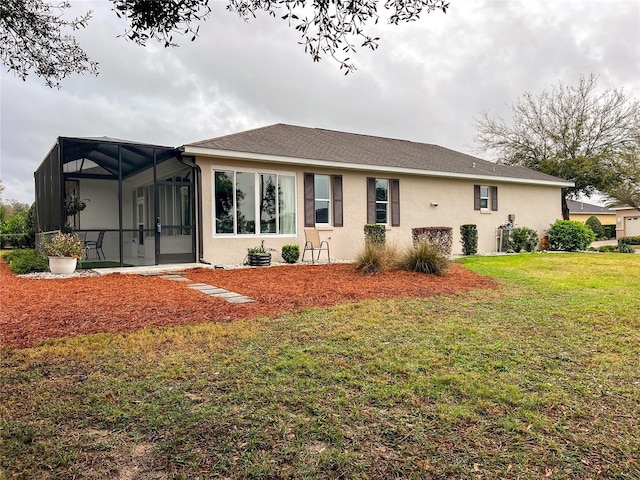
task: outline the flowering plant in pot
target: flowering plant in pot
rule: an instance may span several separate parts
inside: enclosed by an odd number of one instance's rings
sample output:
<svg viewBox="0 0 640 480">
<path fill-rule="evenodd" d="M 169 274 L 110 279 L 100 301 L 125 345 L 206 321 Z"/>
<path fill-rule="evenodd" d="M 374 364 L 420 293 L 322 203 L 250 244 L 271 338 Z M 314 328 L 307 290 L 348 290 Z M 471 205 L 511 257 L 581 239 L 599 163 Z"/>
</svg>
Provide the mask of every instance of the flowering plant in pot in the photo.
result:
<svg viewBox="0 0 640 480">
<path fill-rule="evenodd" d="M 85 252 L 85 245 L 81 238 L 76 234 L 59 232 L 47 240 L 46 238 L 41 245 L 41 249 L 45 255 L 49 257 L 49 268 L 52 273 L 61 274 L 66 274 L 73 273 L 76 268 L 78 259 L 83 259 Z"/>
<path fill-rule="evenodd" d="M 264 240 L 262 240 L 260 246 L 252 247 L 247 250 L 247 263 L 251 266 L 269 266 L 271 262 L 271 252 L 276 250 L 269 248 L 264 248 Z"/>
</svg>

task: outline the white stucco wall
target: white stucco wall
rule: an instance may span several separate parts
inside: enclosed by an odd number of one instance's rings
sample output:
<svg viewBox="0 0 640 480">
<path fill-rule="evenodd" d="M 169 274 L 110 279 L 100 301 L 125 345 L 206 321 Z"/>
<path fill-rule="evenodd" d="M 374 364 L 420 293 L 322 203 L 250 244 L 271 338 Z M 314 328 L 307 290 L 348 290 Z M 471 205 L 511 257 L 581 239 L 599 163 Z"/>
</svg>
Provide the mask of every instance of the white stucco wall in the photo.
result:
<svg viewBox="0 0 640 480">
<path fill-rule="evenodd" d="M 479 237 L 478 247 L 479 253 L 496 252 L 496 228 L 500 225 L 507 223 L 509 214 L 515 214 L 515 225 L 533 228 L 542 236 L 551 224 L 561 217 L 561 192 L 560 187 L 404 175 L 374 173 L 350 170 L 339 170 L 282 165 L 275 166 L 263 163 L 203 157 L 198 157 L 197 162 L 202 170 L 202 226 L 204 235 L 203 256 L 206 261 L 216 264 L 241 263 L 245 257 L 247 248 L 259 245 L 261 240 L 265 238 L 265 246 L 280 251 L 283 245 L 292 244 L 304 245 L 304 203 L 303 172 L 311 172 L 318 174 L 341 174 L 343 178 L 344 227 L 321 228 L 320 239 L 329 240 L 332 259 L 352 260 L 364 243 L 363 227 L 367 222 L 366 177 L 400 178 L 400 226 L 387 228 L 387 240 L 402 248 L 411 244 L 411 229 L 415 227 L 447 226 L 453 228 L 453 254 L 461 254 L 460 225 L 470 223 L 477 225 Z M 267 173 L 295 173 L 297 192 L 297 235 L 291 236 L 257 235 L 245 236 L 213 235 L 213 169 L 255 171 Z M 474 184 L 498 186 L 498 211 L 483 212 L 474 210 Z M 280 259 L 279 253 L 274 255 L 274 259 Z"/>
</svg>

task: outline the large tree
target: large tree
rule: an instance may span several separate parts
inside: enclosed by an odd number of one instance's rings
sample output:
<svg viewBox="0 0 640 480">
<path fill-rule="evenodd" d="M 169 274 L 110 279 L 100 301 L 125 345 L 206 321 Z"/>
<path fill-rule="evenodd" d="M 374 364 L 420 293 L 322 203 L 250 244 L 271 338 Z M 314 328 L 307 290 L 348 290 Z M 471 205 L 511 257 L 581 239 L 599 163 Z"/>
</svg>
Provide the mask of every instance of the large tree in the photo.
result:
<svg viewBox="0 0 640 480">
<path fill-rule="evenodd" d="M 611 206 L 623 205 L 627 205 L 640 210 L 640 132 L 638 132 L 635 144 L 630 147 L 619 159 L 616 164 L 616 170 L 619 175 L 619 182 L 609 187 L 604 193 L 608 196 L 611 201 Z"/>
<path fill-rule="evenodd" d="M 574 182 L 575 187 L 565 189 L 562 201 L 563 218 L 568 219 L 569 215 L 566 199 L 575 197 L 579 194 L 590 196 L 597 191 L 607 192 L 621 184 L 621 171 L 622 159 L 637 140 L 640 123 L 640 102 L 628 98 L 621 89 L 613 89 L 598 93 L 597 88 L 597 77 L 593 74 L 586 78 L 582 77 L 577 86 L 566 86 L 561 83 L 536 95 L 525 93 L 512 107 L 512 118 L 509 122 L 485 112 L 476 121 L 477 134 L 476 143 L 480 152 L 489 152 L 495 155 L 496 159 L 507 164 L 523 166 Z"/>
<path fill-rule="evenodd" d="M 446 11 L 449 5 L 447 0 L 227 0 L 226 9 L 246 20 L 256 16 L 257 12 L 263 11 L 274 17 L 279 17 L 300 33 L 300 42 L 315 62 L 326 56 L 336 60 L 346 74 L 356 69 L 348 55 L 355 52 L 358 46 L 377 49 L 379 38 L 367 33 L 369 26 L 379 20 L 379 10 L 383 10 L 389 23 L 396 24 L 418 20 L 422 13 L 437 10 Z M 73 73 L 98 73 L 98 65 L 87 56 L 70 32 L 87 26 L 91 13 L 71 19 L 65 19 L 64 14 L 71 4 L 67 1 L 53 2 L 45 0 L 1 0 L 0 5 L 0 57 L 5 65 L 23 80 L 31 73 L 43 77 L 48 86 L 60 86 L 60 81 Z M 174 36 L 185 35 L 194 40 L 198 35 L 200 24 L 212 13 L 207 0 L 111 0 L 114 13 L 129 22 L 123 36 L 143 46 L 150 40 L 158 40 L 167 47 L 177 45 Z"/>
</svg>

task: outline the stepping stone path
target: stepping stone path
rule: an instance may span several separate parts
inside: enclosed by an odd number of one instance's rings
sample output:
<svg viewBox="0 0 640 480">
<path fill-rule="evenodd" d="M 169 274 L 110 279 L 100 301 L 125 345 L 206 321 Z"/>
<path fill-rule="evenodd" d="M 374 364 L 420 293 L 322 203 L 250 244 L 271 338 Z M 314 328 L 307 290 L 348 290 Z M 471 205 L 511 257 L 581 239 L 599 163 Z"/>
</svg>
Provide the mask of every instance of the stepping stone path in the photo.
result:
<svg viewBox="0 0 640 480">
<path fill-rule="evenodd" d="M 196 290 L 204 294 L 225 299 L 227 302 L 237 304 L 242 304 L 255 302 L 255 300 L 243 295 L 203 283 L 190 283 L 187 287 Z M 192 282 L 189 279 L 184 277 L 180 274 L 168 274 L 166 275 L 160 275 L 160 278 L 168 280 L 184 282 Z"/>
</svg>

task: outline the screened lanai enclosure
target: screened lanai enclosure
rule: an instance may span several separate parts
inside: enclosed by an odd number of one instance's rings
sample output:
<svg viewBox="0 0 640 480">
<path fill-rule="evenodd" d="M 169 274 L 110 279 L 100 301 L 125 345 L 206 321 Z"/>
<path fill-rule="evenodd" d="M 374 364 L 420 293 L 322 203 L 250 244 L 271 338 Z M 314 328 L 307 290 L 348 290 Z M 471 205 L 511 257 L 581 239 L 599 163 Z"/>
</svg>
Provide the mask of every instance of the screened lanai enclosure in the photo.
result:
<svg viewBox="0 0 640 480">
<path fill-rule="evenodd" d="M 105 266 L 135 266 L 194 262 L 196 257 L 196 168 L 191 158 L 183 158 L 177 149 L 106 138 L 72 138 L 60 137 L 35 173 L 37 220 L 37 231 L 42 235 L 61 230 L 72 230 L 84 240 L 87 247 L 87 262 L 96 262 Z"/>
</svg>

